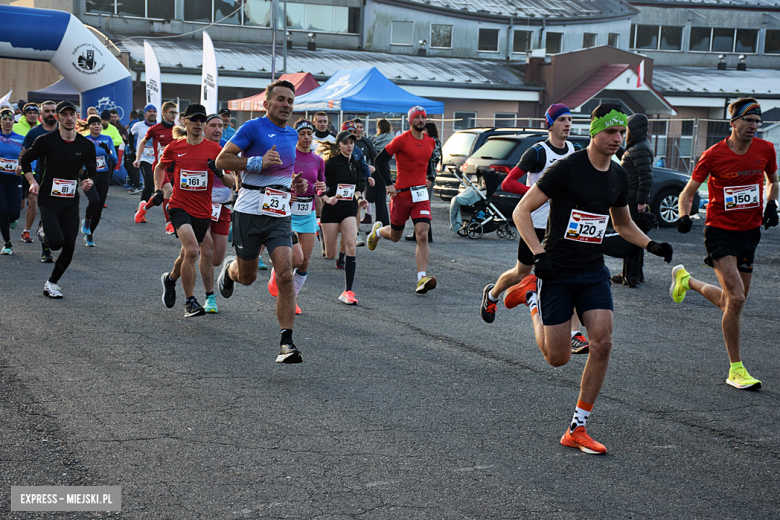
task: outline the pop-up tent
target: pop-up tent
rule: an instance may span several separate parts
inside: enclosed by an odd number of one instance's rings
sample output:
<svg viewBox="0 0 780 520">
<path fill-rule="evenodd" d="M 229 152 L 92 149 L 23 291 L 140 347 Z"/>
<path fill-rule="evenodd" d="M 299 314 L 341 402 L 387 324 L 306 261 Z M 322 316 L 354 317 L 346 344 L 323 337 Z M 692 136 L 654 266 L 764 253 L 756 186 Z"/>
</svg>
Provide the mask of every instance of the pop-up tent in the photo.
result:
<svg viewBox="0 0 780 520">
<path fill-rule="evenodd" d="M 326 82 L 318 88 L 295 99 L 295 111 L 338 111 L 358 113 L 406 113 L 412 106 L 423 106 L 428 114 L 444 114 L 444 103 L 430 100 L 410 93 L 386 78 L 376 67 L 339 70 Z"/>
<path fill-rule="evenodd" d="M 305 94 L 319 87 L 319 84 L 312 74 L 308 73 L 298 73 L 284 74 L 279 77 L 280 80 L 286 80 L 291 82 L 295 87 L 296 97 Z M 263 102 L 265 99 L 265 91 L 253 96 L 240 99 L 228 100 L 228 108 L 233 111 L 241 111 L 260 112 L 264 111 Z"/>
<path fill-rule="evenodd" d="M 80 93 L 67 79 L 63 78 L 53 84 L 41 89 L 32 91 L 28 91 L 28 101 L 38 103 L 49 100 L 56 102 L 65 101 L 70 101 L 78 105 L 80 102 Z"/>
</svg>

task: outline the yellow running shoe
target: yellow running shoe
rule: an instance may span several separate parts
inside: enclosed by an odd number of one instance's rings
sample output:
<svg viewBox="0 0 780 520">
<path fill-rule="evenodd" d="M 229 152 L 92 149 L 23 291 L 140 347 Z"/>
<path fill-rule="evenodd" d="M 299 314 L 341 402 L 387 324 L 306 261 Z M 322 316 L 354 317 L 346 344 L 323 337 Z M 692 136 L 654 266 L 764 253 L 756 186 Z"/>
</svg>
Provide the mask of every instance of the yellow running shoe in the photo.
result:
<svg viewBox="0 0 780 520">
<path fill-rule="evenodd" d="M 685 270 L 684 266 L 681 264 L 672 268 L 672 278 L 673 280 L 670 289 L 670 295 L 674 302 L 681 303 L 684 299 L 686 293 L 689 288 L 688 281 L 690 278 L 690 274 Z"/>
<path fill-rule="evenodd" d="M 758 390 L 761 386 L 761 382 L 751 376 L 743 366 L 738 368 L 730 369 L 728 378 L 726 382 L 731 386 L 743 390 Z"/>
<path fill-rule="evenodd" d="M 375 250 L 379 240 L 378 230 L 383 226 L 382 222 L 378 221 L 373 224 L 371 232 L 368 237 L 368 246 L 371 251 Z"/>
<path fill-rule="evenodd" d="M 437 284 L 436 278 L 432 276 L 425 276 L 417 283 L 416 290 L 416 294 L 424 294 L 431 290 L 435 288 Z"/>
</svg>

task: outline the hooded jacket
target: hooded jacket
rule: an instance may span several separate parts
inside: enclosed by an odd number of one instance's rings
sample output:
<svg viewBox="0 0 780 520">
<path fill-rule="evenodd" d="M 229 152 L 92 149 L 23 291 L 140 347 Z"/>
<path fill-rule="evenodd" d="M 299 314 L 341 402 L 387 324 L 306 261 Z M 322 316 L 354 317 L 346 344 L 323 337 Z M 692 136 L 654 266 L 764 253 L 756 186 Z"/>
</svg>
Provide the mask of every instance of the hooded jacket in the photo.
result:
<svg viewBox="0 0 780 520">
<path fill-rule="evenodd" d="M 647 116 L 643 114 L 634 114 L 628 118 L 629 141 L 627 143 L 627 148 L 622 157 L 621 164 L 626 170 L 628 178 L 628 197 L 631 201 L 635 199 L 637 204 L 647 204 L 653 181 L 652 165 L 654 156 L 648 136 L 648 129 L 649 125 Z"/>
</svg>

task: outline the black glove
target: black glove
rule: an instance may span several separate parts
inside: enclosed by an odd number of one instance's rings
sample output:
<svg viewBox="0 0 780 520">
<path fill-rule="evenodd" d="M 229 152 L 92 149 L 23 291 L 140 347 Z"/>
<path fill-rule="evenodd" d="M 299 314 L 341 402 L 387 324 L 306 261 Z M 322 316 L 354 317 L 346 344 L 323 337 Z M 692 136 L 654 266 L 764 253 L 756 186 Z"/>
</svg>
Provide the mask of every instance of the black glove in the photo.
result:
<svg viewBox="0 0 780 520">
<path fill-rule="evenodd" d="M 213 159 L 209 159 L 207 163 L 209 168 L 217 177 L 221 179 L 224 175 L 223 171 L 217 168 L 214 160 Z"/>
<path fill-rule="evenodd" d="M 677 228 L 680 233 L 687 233 L 691 230 L 692 226 L 692 221 L 689 215 L 684 215 L 678 219 L 677 224 Z"/>
<path fill-rule="evenodd" d="M 659 257 L 663 257 L 666 263 L 670 263 L 672 259 L 673 255 L 673 250 L 671 245 L 665 242 L 659 243 L 654 241 L 650 241 L 647 246 L 647 251 Z"/>
<path fill-rule="evenodd" d="M 534 272 L 538 278 L 544 281 L 552 281 L 555 279 L 555 275 L 549 254 L 546 252 L 540 254 L 534 255 Z"/>
<path fill-rule="evenodd" d="M 102 142 L 99 145 L 99 147 L 103 149 L 106 153 L 110 155 L 110 149 L 108 145 L 106 143 Z"/>
<path fill-rule="evenodd" d="M 156 190 L 152 199 L 152 201 L 155 206 L 159 206 L 163 203 L 164 199 L 163 191 L 161 190 Z"/>
<path fill-rule="evenodd" d="M 769 200 L 765 209 L 763 220 L 763 224 L 766 231 L 769 227 L 774 227 L 778 225 L 779 221 L 777 210 L 777 203 L 773 200 Z"/>
</svg>

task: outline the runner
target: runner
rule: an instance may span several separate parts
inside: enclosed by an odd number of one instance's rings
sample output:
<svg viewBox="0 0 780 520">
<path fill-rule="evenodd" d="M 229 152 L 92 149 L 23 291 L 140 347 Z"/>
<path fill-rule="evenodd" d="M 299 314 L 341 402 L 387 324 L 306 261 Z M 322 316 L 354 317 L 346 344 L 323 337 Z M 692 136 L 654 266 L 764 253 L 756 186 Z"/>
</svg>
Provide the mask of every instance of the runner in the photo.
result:
<svg viewBox="0 0 780 520">
<path fill-rule="evenodd" d="M 169 143 L 155 168 L 155 190 L 168 182 L 168 170 L 173 169 L 173 184 L 169 212 L 175 232 L 181 243 L 181 249 L 171 272 L 163 273 L 161 280 L 163 291 L 162 300 L 166 307 L 173 308 L 176 300 L 175 283 L 180 278 L 186 296 L 184 317 L 202 316 L 207 312 L 198 302 L 194 295 L 194 290 L 198 268 L 199 248 L 209 230 L 212 214 L 212 192 L 215 177 L 224 175 L 213 163 L 221 151 L 219 144 L 204 138 L 203 128 L 207 118 L 205 108 L 199 104 L 190 104 L 183 114 L 186 135 L 181 139 Z"/>
<path fill-rule="evenodd" d="M 313 142 L 312 147 L 315 153 L 316 154 L 321 156 L 325 149 L 320 150 L 320 146 L 324 143 L 335 143 L 335 136 L 328 130 L 329 122 L 327 113 L 321 111 L 314 114 L 314 123 L 316 129 L 313 136 Z"/>
<path fill-rule="evenodd" d="M 72 260 L 79 228 L 79 197 L 77 188 L 80 180 L 81 187 L 86 192 L 91 188 L 97 176 L 95 147 L 89 140 L 76 132 L 77 113 L 74 105 L 68 101 L 62 101 L 56 107 L 59 123 L 58 131 L 48 133 L 36 139 L 31 148 L 25 152 L 21 158 L 21 168 L 30 185 L 30 192 L 39 195 L 39 207 L 41 215 L 41 225 L 38 231 L 39 238 L 53 250 L 63 249 L 58 257 L 51 275 L 44 285 L 43 294 L 50 298 L 63 298 L 58 282 Z M 35 159 L 41 168 L 41 182 L 40 187 L 32 173 L 31 163 Z M 86 178 L 80 178 L 82 167 L 86 172 Z"/>
<path fill-rule="evenodd" d="M 141 192 L 141 201 L 145 202 L 153 195 L 154 177 L 152 166 L 156 157 L 153 140 L 147 140 L 143 148 L 139 148 L 140 142 L 144 140 L 148 130 L 156 124 L 157 110 L 154 105 L 149 104 L 145 107 L 143 115 L 144 119 L 132 125 L 130 129 L 135 157 L 132 166 L 138 170 L 143 180 L 143 188 Z M 144 216 L 138 223 L 145 223 L 146 220 Z"/>
<path fill-rule="evenodd" d="M 12 130 L 14 126 L 14 111 L 4 107 L 0 112 L 0 230 L 4 244 L 0 254 L 5 255 L 12 255 L 13 251 L 10 239 L 10 224 L 18 219 L 20 214 L 20 202 L 22 195 L 22 181 L 17 175 L 18 161 L 19 155 L 22 149 L 23 137 Z"/>
<path fill-rule="evenodd" d="M 81 229 L 87 247 L 96 247 L 92 236 L 99 224 L 108 191 L 111 174 L 111 165 L 118 162 L 113 140 L 107 135 L 102 133 L 102 120 L 97 116 L 89 116 L 88 123 L 90 132 L 86 137 L 94 144 L 96 153 L 97 175 L 94 183 L 94 187 L 85 193 L 89 201 L 86 211 L 85 218 L 82 222 Z"/>
<path fill-rule="evenodd" d="M 569 108 L 563 104 L 553 104 L 545 111 L 545 118 L 548 128 L 548 139 L 536 144 L 525 152 L 517 165 L 507 176 L 502 183 L 502 190 L 522 196 L 533 186 L 545 171 L 555 162 L 582 148 L 579 144 L 567 141 L 572 126 L 572 117 Z M 534 287 L 536 283 L 536 276 L 530 273 L 533 266 L 533 255 L 524 240 L 520 238 L 518 248 L 517 261 L 515 267 L 503 273 L 494 284 L 488 284 L 483 291 L 481 307 L 481 317 L 486 323 L 491 323 L 495 320 L 496 305 L 502 293 L 506 290 L 504 304 L 506 308 L 513 308 L 524 302 L 524 296 L 527 291 L 523 287 Z M 587 338 L 581 333 L 579 320 L 575 312 L 571 321 L 572 354 L 587 354 L 589 345 Z M 540 242 L 544 237 L 549 215 L 549 202 L 545 202 L 533 215 L 534 230 Z M 526 185 L 521 184 L 517 180 L 527 174 Z M 455 222 L 451 210 L 451 219 Z"/>
<path fill-rule="evenodd" d="M 375 250 L 380 237 L 397 243 L 402 237 L 406 221 L 411 217 L 414 225 L 417 242 L 415 257 L 417 266 L 417 279 L 416 294 L 423 294 L 436 287 L 436 278 L 426 274 L 429 257 L 428 232 L 431 222 L 431 210 L 426 183 L 435 147 L 435 141 L 425 133 L 426 113 L 422 107 L 416 106 L 410 109 L 408 113 L 411 128 L 392 140 L 376 158 L 377 170 L 387 185 L 387 193 L 392 197 L 391 220 L 390 225 L 384 225 L 379 221 L 375 222 L 368 239 L 369 250 Z M 394 154 L 397 161 L 397 178 L 394 186 L 390 177 L 389 161 Z"/>
<path fill-rule="evenodd" d="M 698 292 L 722 311 L 722 328 L 730 365 L 727 384 L 739 389 L 759 389 L 762 382 L 750 376 L 742 363 L 740 349 L 741 315 L 751 283 L 755 251 L 760 240 L 762 223 L 766 229 L 778 225 L 777 202 L 779 191 L 775 148 L 771 142 L 755 137 L 761 122 L 761 107 L 754 98 L 740 98 L 729 105 L 732 131 L 729 137 L 706 150 L 697 163 L 691 178 L 679 197 L 679 210 L 678 231 L 688 233 L 693 225 L 689 215 L 693 198 L 700 185 L 707 179 L 709 196 L 704 232 L 706 254 L 705 263 L 714 269 L 721 286 L 708 284 L 694 278 L 680 265 L 673 267 L 670 294 L 675 303 L 682 302 L 688 289 Z M 767 203 L 762 217 L 762 204 L 764 193 L 762 183 L 765 176 Z"/>
<path fill-rule="evenodd" d="M 523 197 L 515 212 L 521 235 L 534 255 L 534 268 L 539 280 L 539 293 L 532 289 L 526 298 L 529 302 L 537 342 L 548 363 L 556 367 L 565 365 L 571 358 L 570 321 L 575 308 L 590 335 L 590 355 L 584 369 L 578 401 L 572 422 L 560 441 L 562 445 L 577 448 L 588 454 L 605 454 L 605 447 L 588 436 L 585 427 L 605 377 L 612 345 L 613 307 L 608 270 L 604 263 L 601 242 L 610 216 L 617 232 L 627 240 L 671 262 L 672 248 L 669 244 L 652 242 L 632 221 L 627 206 L 627 177 L 622 167 L 612 161 L 612 156 L 619 148 L 626 132 L 627 118 L 619 105 L 605 104 L 597 107 L 592 113 L 590 130 L 591 140 L 588 147 L 556 162 Z M 543 247 L 536 234 L 532 213 L 550 199 L 549 221 Z"/>
<path fill-rule="evenodd" d="M 144 150 L 143 157 L 147 160 L 152 158 L 153 164 L 144 168 L 151 168 L 154 172 L 157 163 L 167 145 L 173 141 L 172 131 L 177 113 L 177 107 L 175 103 L 168 101 L 162 104 L 162 121 L 149 128 L 146 134 L 139 142 L 137 149 Z M 171 183 L 172 179 L 172 172 L 168 171 L 165 180 L 160 189 L 156 189 L 152 197 L 146 197 L 147 190 L 152 190 L 145 187 L 142 198 L 134 217 L 136 223 L 144 223 L 146 212 L 153 207 L 162 205 L 163 214 L 166 222 L 166 234 L 174 234 L 174 226 L 171 221 L 167 209 L 172 191 Z M 148 143 L 151 139 L 154 147 L 152 151 L 147 150 Z M 141 164 L 138 157 L 133 166 Z M 146 185 L 146 172 L 144 172 L 144 181 Z"/>
<path fill-rule="evenodd" d="M 276 303 L 276 311 L 281 331 L 280 352 L 276 359 L 276 363 L 300 363 L 303 357 L 293 342 L 293 328 L 295 317 L 295 298 L 292 269 L 292 236 L 289 201 L 291 187 L 299 194 L 305 194 L 308 186 L 299 173 L 293 174 L 298 133 L 286 124 L 293 111 L 295 87 L 290 81 L 278 80 L 268 85 L 264 104 L 267 116 L 247 121 L 224 147 L 216 162 L 218 168 L 233 171 L 242 171 L 242 183 L 234 210 L 233 240 L 237 257 L 225 258 L 218 282 L 222 296 L 228 298 L 232 295 L 235 282 L 250 286 L 257 277 L 259 251 L 262 245 L 266 246 L 274 265 L 279 293 Z"/>
</svg>

